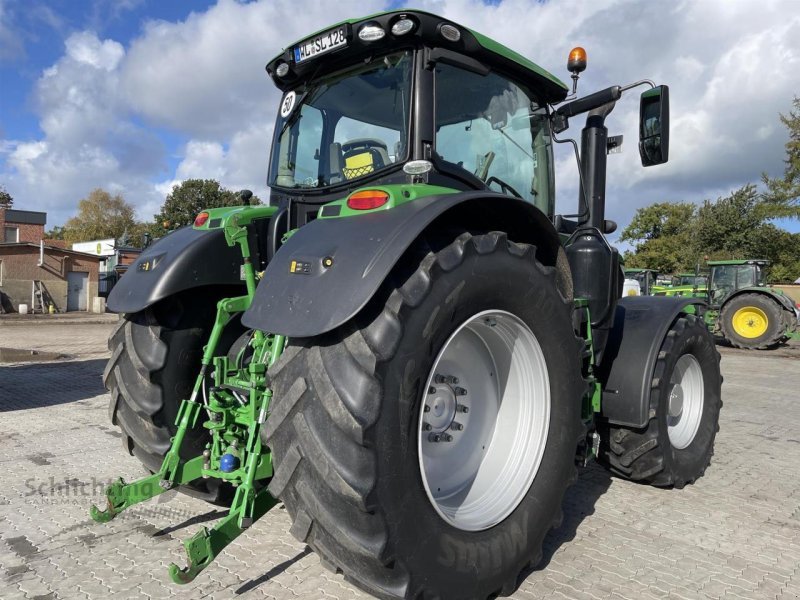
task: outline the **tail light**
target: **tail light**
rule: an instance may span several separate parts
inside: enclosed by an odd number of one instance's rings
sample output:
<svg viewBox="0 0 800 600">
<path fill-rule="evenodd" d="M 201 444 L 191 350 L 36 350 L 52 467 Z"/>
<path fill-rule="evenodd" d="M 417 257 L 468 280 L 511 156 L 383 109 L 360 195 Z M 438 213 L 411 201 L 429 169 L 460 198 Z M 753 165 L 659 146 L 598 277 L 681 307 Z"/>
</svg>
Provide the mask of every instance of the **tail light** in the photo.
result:
<svg viewBox="0 0 800 600">
<path fill-rule="evenodd" d="M 196 217 L 194 221 L 194 227 L 202 227 L 206 223 L 209 218 L 209 213 L 205 212 L 200 212 Z"/>
<path fill-rule="evenodd" d="M 389 194 L 381 190 L 364 190 L 353 193 L 347 200 L 347 206 L 354 210 L 370 210 L 378 208 L 386 204 L 389 199 Z"/>
</svg>

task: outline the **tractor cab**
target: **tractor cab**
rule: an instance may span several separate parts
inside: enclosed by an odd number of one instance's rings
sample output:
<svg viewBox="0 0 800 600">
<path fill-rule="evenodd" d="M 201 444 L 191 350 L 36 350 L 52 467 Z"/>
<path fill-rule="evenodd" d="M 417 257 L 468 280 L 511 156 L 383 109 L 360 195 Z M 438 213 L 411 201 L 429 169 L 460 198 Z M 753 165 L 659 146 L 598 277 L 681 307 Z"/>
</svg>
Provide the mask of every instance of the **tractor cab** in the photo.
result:
<svg viewBox="0 0 800 600">
<path fill-rule="evenodd" d="M 293 44 L 267 64 L 267 72 L 282 94 L 273 136 L 268 180 L 272 205 L 291 210 L 286 227 L 292 230 L 318 217 L 348 216 L 350 210 L 388 209 L 408 200 L 435 194 L 481 191 L 501 195 L 534 205 L 555 223 L 553 134 L 567 129 L 569 118 L 603 107 L 608 113 L 625 90 L 650 81 L 612 87 L 555 108 L 570 92 L 562 81 L 523 56 L 482 35 L 440 17 L 420 11 L 393 11 L 360 19 L 345 21 Z M 640 111 L 640 150 L 644 166 L 666 162 L 668 147 L 668 97 L 665 85 L 643 93 Z M 603 156 L 587 150 L 583 165 L 578 215 L 566 230 L 569 234 L 592 217 L 598 222 L 590 224 L 606 233 L 610 231 L 597 205 L 590 212 L 589 199 L 602 204 L 598 189 L 607 145 L 605 136 L 597 142 Z M 320 212 L 320 206 L 344 199 L 359 189 L 408 184 L 428 184 L 413 190 L 384 189 L 385 199 Z M 575 80 L 586 65 L 585 52 L 569 63 Z M 619 136 L 608 142 L 609 148 L 622 142 Z"/>
<path fill-rule="evenodd" d="M 671 284 L 672 287 L 692 287 L 705 288 L 708 284 L 708 277 L 705 275 L 700 275 L 693 273 L 680 273 L 673 276 Z"/>
<path fill-rule="evenodd" d="M 712 304 L 719 304 L 729 295 L 741 289 L 751 287 L 765 287 L 765 271 L 770 262 L 766 260 L 722 260 L 720 261 L 709 261 L 708 265 L 710 269 L 710 280 L 709 291 Z"/>
<path fill-rule="evenodd" d="M 275 127 L 268 180 L 275 206 L 294 204 L 293 227 L 316 217 L 320 205 L 348 196 L 353 190 L 367 186 L 422 182 L 456 191 L 487 190 L 530 202 L 550 217 L 554 212 L 554 185 L 551 132 L 548 104 L 561 102 L 568 94 L 565 84 L 525 58 L 487 38 L 426 12 L 388 12 L 364 19 L 347 21 L 293 44 L 266 66 L 269 74 L 283 94 Z"/>
</svg>

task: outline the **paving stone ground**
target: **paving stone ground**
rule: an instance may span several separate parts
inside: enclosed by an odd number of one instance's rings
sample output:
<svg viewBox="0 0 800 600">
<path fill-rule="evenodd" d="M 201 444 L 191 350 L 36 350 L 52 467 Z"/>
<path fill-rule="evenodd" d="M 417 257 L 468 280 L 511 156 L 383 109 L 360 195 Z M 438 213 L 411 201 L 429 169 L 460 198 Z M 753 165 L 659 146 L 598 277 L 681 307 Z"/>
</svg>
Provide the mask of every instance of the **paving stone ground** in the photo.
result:
<svg viewBox="0 0 800 600">
<path fill-rule="evenodd" d="M 120 435 L 107 419 L 108 397 L 99 380 L 108 352 L 104 343 L 112 324 L 45 323 L 5 325 L 0 321 L 0 346 L 45 350 L 68 354 L 73 358 L 49 363 L 0 365 L 0 598 L 244 598 L 307 599 L 368 597 L 321 567 L 317 557 L 289 535 L 289 518 L 279 507 L 255 524 L 190 585 L 181 587 L 170 584 L 165 567 L 173 561 L 183 564 L 181 541 L 221 513 L 204 502 L 173 493 L 129 510 L 107 525 L 94 524 L 88 517 L 89 504 L 102 501 L 102 487 L 119 475 L 131 480 L 142 473 L 137 462 L 120 449 Z M 792 599 L 800 597 L 800 358 L 791 353 L 778 357 L 766 352 L 736 352 L 723 349 L 724 405 L 714 461 L 703 479 L 683 490 L 661 490 L 616 479 L 596 465 L 586 469 L 566 497 L 564 524 L 548 536 L 542 565 L 526 575 L 512 598 L 605 599 Z"/>
</svg>

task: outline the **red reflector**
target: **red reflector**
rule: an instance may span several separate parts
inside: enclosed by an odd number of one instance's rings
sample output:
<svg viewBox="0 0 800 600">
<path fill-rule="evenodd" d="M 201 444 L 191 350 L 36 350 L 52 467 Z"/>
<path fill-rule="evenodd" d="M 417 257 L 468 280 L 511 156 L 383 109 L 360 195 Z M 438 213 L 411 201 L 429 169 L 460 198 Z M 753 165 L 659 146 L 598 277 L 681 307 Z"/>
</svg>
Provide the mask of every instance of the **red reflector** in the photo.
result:
<svg viewBox="0 0 800 600">
<path fill-rule="evenodd" d="M 194 226 L 196 227 L 200 227 L 206 223 L 209 218 L 209 213 L 205 212 L 200 212 L 196 217 L 194 222 Z"/>
<path fill-rule="evenodd" d="M 352 209 L 357 210 L 368 210 L 378 208 L 386 204 L 389 199 L 389 193 L 379 190 L 365 190 L 354 193 L 347 199 L 347 206 Z"/>
</svg>

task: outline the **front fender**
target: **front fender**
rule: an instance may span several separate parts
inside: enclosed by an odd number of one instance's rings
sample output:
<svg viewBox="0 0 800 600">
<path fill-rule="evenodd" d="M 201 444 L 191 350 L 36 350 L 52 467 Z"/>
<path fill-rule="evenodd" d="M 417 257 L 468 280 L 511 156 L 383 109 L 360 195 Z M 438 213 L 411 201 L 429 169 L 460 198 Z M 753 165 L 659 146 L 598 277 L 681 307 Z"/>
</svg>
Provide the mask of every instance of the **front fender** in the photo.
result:
<svg viewBox="0 0 800 600">
<path fill-rule="evenodd" d="M 659 351 L 670 326 L 691 305 L 705 306 L 705 302 L 699 298 L 681 297 L 631 296 L 621 298 L 617 306 L 614 321 L 598 372 L 598 378 L 603 386 L 601 415 L 611 423 L 631 427 L 644 427 L 649 421 L 649 410 L 652 379 Z"/>
<path fill-rule="evenodd" d="M 108 310 L 127 313 L 137 312 L 171 295 L 190 289 L 208 285 L 231 284 L 242 284 L 240 277 L 241 254 L 238 248 L 228 246 L 222 229 L 200 230 L 188 226 L 172 232 L 146 249 L 128 269 L 112 289 L 107 301 Z"/>
<path fill-rule="evenodd" d="M 242 322 L 247 327 L 293 337 L 310 337 L 330 331 L 349 320 L 367 304 L 399 259 L 419 235 L 436 221 L 466 227 L 488 227 L 507 231 L 525 228 L 529 235 L 537 235 L 542 255 L 551 255 L 553 265 L 559 237 L 545 215 L 532 205 L 503 195 L 484 192 L 465 192 L 424 197 L 388 210 L 372 212 L 357 216 L 329 219 L 318 219 L 300 228 L 278 251 L 267 267 L 250 309 L 243 314 Z M 495 209 L 486 211 L 487 204 Z M 528 239 L 514 239 L 524 243 Z"/>
</svg>

